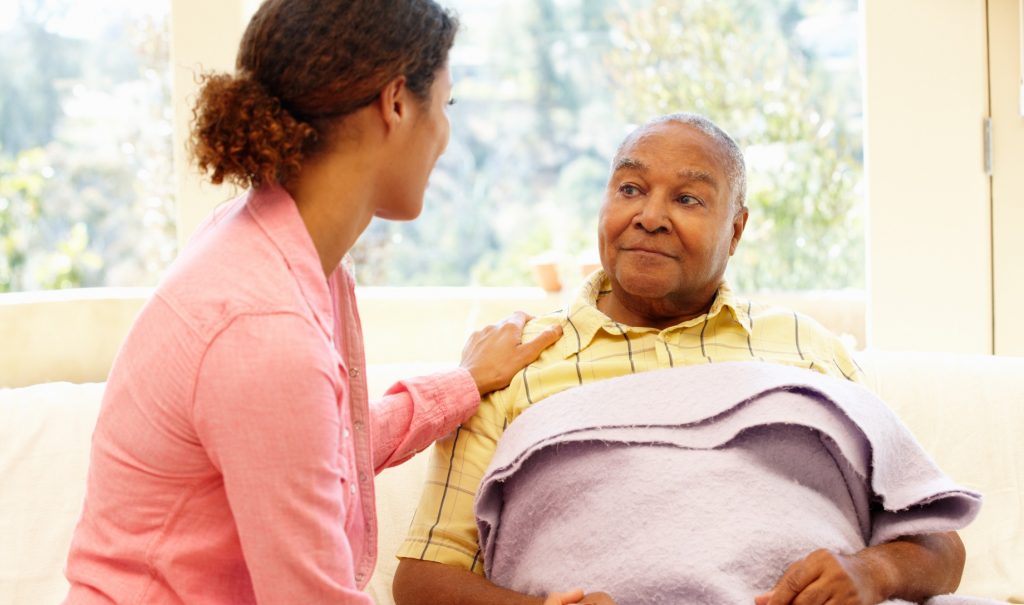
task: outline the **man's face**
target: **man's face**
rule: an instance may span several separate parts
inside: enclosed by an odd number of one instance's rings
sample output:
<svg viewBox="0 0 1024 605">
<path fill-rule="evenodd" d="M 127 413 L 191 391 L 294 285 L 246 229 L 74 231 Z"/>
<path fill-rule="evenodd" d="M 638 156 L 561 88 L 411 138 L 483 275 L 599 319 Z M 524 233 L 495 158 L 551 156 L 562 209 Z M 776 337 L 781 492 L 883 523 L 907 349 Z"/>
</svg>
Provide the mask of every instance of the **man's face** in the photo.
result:
<svg viewBox="0 0 1024 605">
<path fill-rule="evenodd" d="M 722 279 L 728 261 L 740 239 L 746 219 L 746 209 L 740 210 L 733 200 L 727 173 L 727 157 L 716 141 L 693 126 L 674 122 L 651 125 L 627 143 L 616 158 L 599 219 L 599 246 L 602 264 L 611 281 L 615 297 L 648 304 L 660 309 L 687 309 L 710 302 Z"/>
</svg>

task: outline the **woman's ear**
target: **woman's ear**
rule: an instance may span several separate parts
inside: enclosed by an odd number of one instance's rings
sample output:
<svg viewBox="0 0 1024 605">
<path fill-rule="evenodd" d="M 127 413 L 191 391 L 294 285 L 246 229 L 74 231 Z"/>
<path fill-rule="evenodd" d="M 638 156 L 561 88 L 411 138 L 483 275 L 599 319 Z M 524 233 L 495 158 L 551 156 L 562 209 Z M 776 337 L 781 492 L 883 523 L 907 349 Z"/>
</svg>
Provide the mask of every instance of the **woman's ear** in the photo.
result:
<svg viewBox="0 0 1024 605">
<path fill-rule="evenodd" d="M 404 120 L 408 119 L 410 98 L 405 75 L 395 78 L 386 85 L 381 92 L 377 102 L 386 130 L 391 131 L 398 127 Z"/>
</svg>

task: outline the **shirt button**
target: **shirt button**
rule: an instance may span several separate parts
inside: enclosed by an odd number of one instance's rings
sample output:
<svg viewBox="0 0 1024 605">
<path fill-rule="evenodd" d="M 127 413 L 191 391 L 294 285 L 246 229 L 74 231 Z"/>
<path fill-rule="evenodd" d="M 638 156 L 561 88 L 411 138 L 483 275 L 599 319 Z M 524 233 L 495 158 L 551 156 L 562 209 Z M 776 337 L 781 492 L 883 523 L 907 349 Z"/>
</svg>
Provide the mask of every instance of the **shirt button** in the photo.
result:
<svg viewBox="0 0 1024 605">
<path fill-rule="evenodd" d="M 350 484 L 350 488 L 349 490 L 351 495 L 355 495 L 356 493 L 356 488 L 355 484 Z"/>
<path fill-rule="evenodd" d="M 354 429 L 358 432 L 361 432 L 363 429 L 363 425 L 362 421 L 361 421 L 356 420 L 353 424 Z"/>
<path fill-rule="evenodd" d="M 359 369 L 355 367 L 353 367 L 349 369 L 349 373 L 350 377 L 355 378 L 359 376 Z"/>
<path fill-rule="evenodd" d="M 359 481 L 363 483 L 367 482 L 368 477 L 367 477 L 366 473 L 361 471 L 359 474 Z"/>
<path fill-rule="evenodd" d="M 355 578 L 357 582 L 362 582 L 364 578 L 364 574 L 363 573 L 360 573 L 356 574 Z"/>
<path fill-rule="evenodd" d="M 347 439 L 350 435 L 350 432 L 348 428 L 344 428 L 343 433 L 343 437 Z"/>
</svg>

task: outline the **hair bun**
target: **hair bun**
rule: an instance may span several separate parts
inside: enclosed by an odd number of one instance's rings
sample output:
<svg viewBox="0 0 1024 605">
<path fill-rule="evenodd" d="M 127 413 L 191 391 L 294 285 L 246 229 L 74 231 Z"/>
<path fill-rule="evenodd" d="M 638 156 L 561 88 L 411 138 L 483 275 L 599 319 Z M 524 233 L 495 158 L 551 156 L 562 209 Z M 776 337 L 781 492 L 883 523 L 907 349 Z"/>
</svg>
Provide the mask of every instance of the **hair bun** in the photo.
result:
<svg viewBox="0 0 1024 605">
<path fill-rule="evenodd" d="M 200 91 L 193 112 L 191 151 L 201 171 L 211 173 L 210 180 L 217 185 L 226 180 L 244 187 L 256 187 L 270 183 L 283 183 L 299 171 L 306 147 L 316 139 L 316 132 L 313 127 L 296 119 L 256 81 L 243 74 L 237 77 L 226 74 L 206 74 L 201 77 Z"/>
</svg>

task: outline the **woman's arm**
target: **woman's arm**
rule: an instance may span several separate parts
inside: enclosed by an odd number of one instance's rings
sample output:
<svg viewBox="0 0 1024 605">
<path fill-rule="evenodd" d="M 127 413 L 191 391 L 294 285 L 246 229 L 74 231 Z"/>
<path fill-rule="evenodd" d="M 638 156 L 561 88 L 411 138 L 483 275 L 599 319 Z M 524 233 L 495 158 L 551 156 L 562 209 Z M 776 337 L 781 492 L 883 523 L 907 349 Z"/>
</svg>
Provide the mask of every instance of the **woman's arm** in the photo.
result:
<svg viewBox="0 0 1024 605">
<path fill-rule="evenodd" d="M 452 431 L 474 413 L 480 402 L 480 393 L 469 372 L 461 368 L 401 381 L 391 387 L 380 401 L 371 402 L 372 436 L 375 472 L 400 464 L 438 439 Z"/>
<path fill-rule="evenodd" d="M 518 312 L 501 322 L 487 326 L 471 335 L 464 349 L 460 368 L 447 372 L 403 381 L 393 386 L 381 401 L 372 404 L 374 456 L 374 465 L 377 472 L 405 461 L 437 439 L 449 433 L 473 414 L 480 402 L 480 396 L 508 385 L 514 375 L 536 359 L 542 351 L 558 340 L 563 332 L 557 324 L 545 330 L 530 342 L 522 343 L 523 326 L 531 318 L 524 313 Z"/>
</svg>

